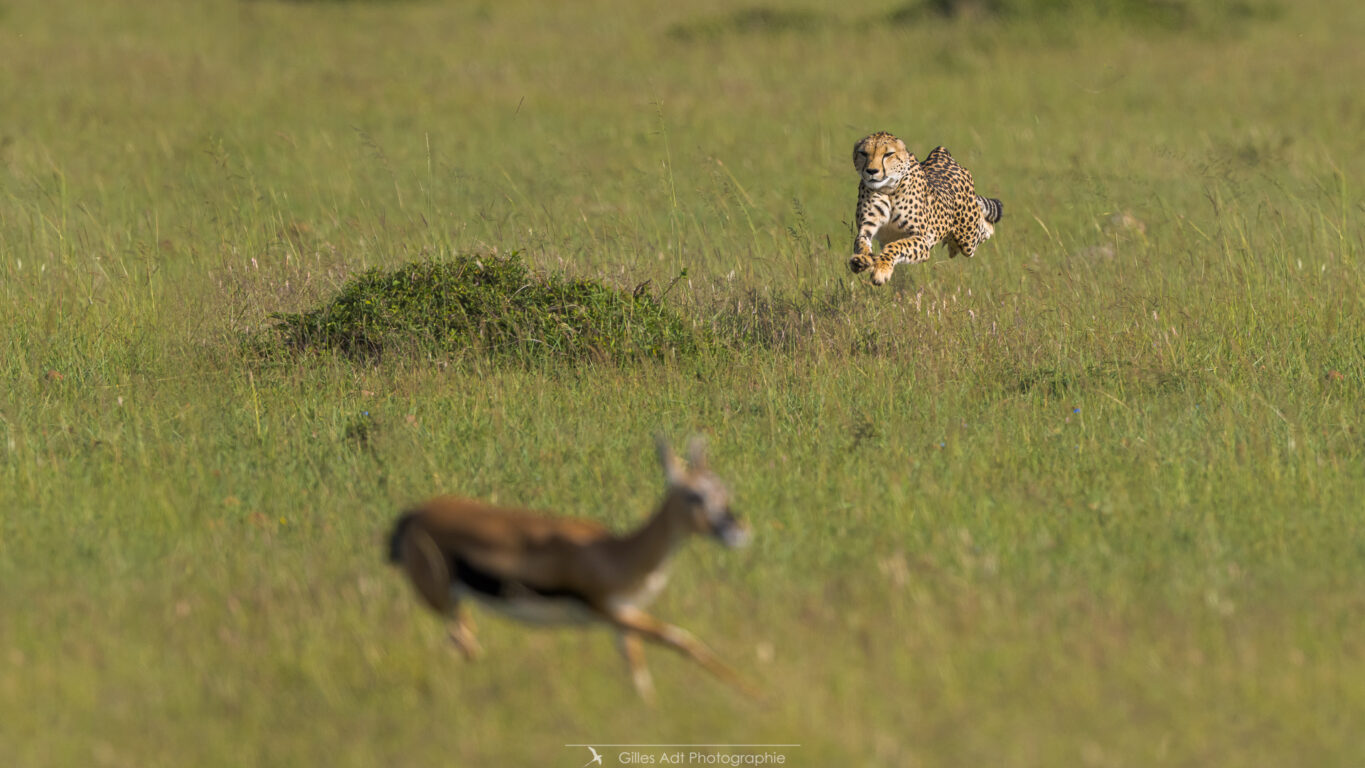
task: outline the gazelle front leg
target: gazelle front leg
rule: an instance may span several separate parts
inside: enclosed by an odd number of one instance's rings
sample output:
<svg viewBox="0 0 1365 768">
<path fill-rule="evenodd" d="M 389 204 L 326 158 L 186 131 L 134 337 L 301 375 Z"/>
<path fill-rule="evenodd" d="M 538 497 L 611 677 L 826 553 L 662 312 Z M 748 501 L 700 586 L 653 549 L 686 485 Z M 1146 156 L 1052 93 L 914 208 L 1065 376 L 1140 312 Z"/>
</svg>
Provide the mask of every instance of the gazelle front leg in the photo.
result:
<svg viewBox="0 0 1365 768">
<path fill-rule="evenodd" d="M 648 704 L 653 705 L 655 701 L 655 691 L 652 678 L 644 659 L 643 644 L 640 634 L 629 631 L 621 631 L 618 635 L 619 648 L 629 667 L 634 685 L 641 698 Z"/>
<path fill-rule="evenodd" d="M 702 666 L 719 679 L 751 698 L 760 698 L 759 692 L 747 683 L 736 673 L 711 652 L 706 646 L 685 630 L 658 620 L 638 609 L 631 607 L 621 607 L 603 611 L 604 617 L 619 629 L 671 647 L 687 656 Z"/>
</svg>

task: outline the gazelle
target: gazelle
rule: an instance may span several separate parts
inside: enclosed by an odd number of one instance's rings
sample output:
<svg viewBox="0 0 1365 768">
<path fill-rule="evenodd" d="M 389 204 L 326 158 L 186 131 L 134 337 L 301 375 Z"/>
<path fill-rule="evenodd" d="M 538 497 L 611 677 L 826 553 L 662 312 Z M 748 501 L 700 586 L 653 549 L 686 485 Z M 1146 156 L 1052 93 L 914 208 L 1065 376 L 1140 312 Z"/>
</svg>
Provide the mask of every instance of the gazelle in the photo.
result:
<svg viewBox="0 0 1365 768">
<path fill-rule="evenodd" d="M 464 598 L 469 597 L 520 620 L 537 623 L 607 623 L 618 630 L 620 648 L 641 698 L 653 701 L 653 683 L 643 656 L 643 638 L 672 647 L 746 694 L 756 694 L 691 633 L 653 618 L 644 609 L 666 585 L 668 559 L 692 534 L 710 534 L 732 549 L 747 544 L 749 530 L 731 514 L 727 489 L 707 467 L 703 445 L 697 437 L 690 441 L 686 468 L 661 436 L 656 438 L 658 457 L 668 483 L 664 498 L 651 518 L 633 532 L 618 536 L 593 521 L 549 517 L 522 510 L 496 507 L 476 501 L 446 496 L 434 498 L 399 517 L 390 536 L 389 560 L 404 570 L 425 603 L 449 619 L 449 634 L 456 647 L 469 660 L 481 653 L 467 616 Z"/>
</svg>

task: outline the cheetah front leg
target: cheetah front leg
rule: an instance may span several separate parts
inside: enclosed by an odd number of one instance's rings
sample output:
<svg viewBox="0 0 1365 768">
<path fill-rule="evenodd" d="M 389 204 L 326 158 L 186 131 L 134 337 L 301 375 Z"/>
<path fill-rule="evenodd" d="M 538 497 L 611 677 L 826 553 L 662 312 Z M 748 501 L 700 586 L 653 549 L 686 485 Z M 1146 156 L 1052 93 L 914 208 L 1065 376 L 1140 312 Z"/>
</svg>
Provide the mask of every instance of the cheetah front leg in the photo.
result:
<svg viewBox="0 0 1365 768">
<path fill-rule="evenodd" d="M 873 266 L 873 253 L 870 238 L 859 236 L 855 241 L 854 255 L 849 260 L 848 264 L 850 271 L 856 274 L 865 271 Z"/>
<path fill-rule="evenodd" d="M 933 244 L 923 237 L 912 236 L 898 240 L 884 246 L 875 263 L 872 278 L 873 285 L 881 286 L 890 280 L 895 266 L 900 263 L 918 263 L 928 259 Z"/>
<path fill-rule="evenodd" d="M 853 273 L 860 273 L 874 266 L 872 240 L 888 221 L 890 213 L 890 205 L 884 196 L 876 196 L 861 188 L 856 211 L 856 218 L 858 225 L 858 232 L 855 238 L 854 254 L 848 262 L 849 268 Z"/>
</svg>

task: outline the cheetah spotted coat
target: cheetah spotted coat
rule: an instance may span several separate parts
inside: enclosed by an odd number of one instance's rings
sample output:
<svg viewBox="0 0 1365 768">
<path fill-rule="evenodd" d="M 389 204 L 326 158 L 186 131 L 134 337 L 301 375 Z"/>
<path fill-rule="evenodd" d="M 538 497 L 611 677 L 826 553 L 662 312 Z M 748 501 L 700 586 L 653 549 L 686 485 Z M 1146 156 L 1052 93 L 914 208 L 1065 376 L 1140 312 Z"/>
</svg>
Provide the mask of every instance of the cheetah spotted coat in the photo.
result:
<svg viewBox="0 0 1365 768">
<path fill-rule="evenodd" d="M 861 177 L 856 211 L 857 233 L 849 268 L 856 273 L 872 269 L 872 283 L 880 286 L 889 280 L 896 264 L 927 261 L 931 248 L 941 243 L 948 245 L 950 258 L 962 253 L 971 258 L 979 244 L 991 236 L 1002 214 L 1001 201 L 976 195 L 971 174 L 954 160 L 943 146 L 936 147 L 921 164 L 899 139 L 885 131 L 866 136 L 854 148 L 854 164 Z M 880 253 L 873 254 L 872 238 L 883 244 Z"/>
</svg>

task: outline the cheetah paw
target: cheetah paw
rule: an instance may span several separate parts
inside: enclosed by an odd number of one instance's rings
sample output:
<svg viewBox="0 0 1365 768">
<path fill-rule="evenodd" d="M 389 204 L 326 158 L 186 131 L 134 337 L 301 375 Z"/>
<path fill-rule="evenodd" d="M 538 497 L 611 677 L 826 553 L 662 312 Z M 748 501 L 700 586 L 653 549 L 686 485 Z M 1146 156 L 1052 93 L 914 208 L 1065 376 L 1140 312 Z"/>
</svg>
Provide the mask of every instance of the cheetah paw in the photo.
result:
<svg viewBox="0 0 1365 768">
<path fill-rule="evenodd" d="M 872 260 L 865 255 L 857 254 L 849 259 L 848 266 L 851 272 L 858 274 L 872 267 Z"/>
<path fill-rule="evenodd" d="M 893 267 L 889 266 L 879 267 L 874 270 L 871 281 L 874 285 L 879 286 L 883 285 L 891 279 L 893 272 Z"/>
</svg>

